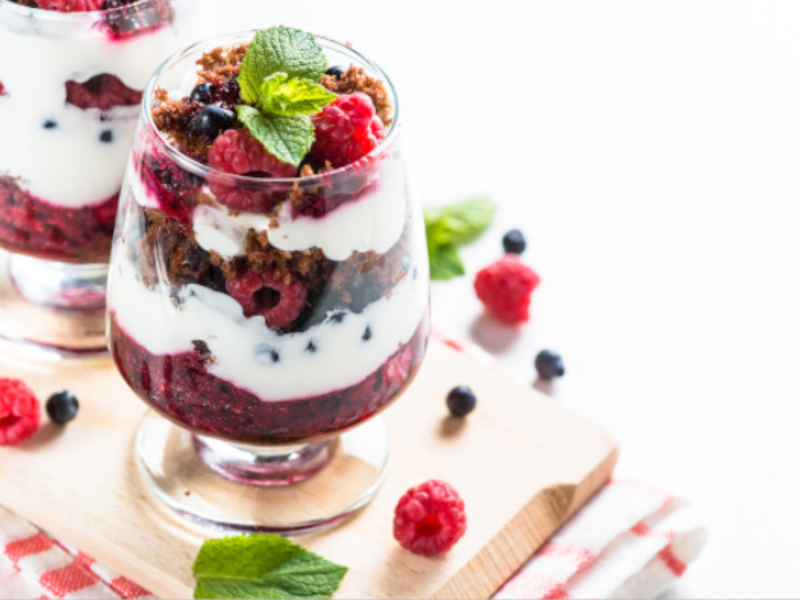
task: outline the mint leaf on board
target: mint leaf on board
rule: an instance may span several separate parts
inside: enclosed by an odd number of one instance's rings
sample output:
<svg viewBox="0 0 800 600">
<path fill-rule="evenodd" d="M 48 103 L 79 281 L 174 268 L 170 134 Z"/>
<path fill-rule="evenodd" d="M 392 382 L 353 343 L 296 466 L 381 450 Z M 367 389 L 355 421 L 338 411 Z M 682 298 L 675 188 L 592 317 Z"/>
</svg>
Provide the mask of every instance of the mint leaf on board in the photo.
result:
<svg viewBox="0 0 800 600">
<path fill-rule="evenodd" d="M 491 224 L 497 209 L 496 204 L 486 196 L 477 196 L 457 203 L 445 206 L 424 209 L 424 215 L 429 257 L 431 269 L 431 278 L 437 280 L 446 280 L 465 274 L 465 269 L 458 252 L 459 246 L 469 243 L 483 233 Z"/>
<path fill-rule="evenodd" d="M 462 275 L 466 272 L 462 261 L 455 245 L 451 245 L 440 246 L 433 249 L 429 247 L 430 273 L 431 278 L 437 280 L 448 280 Z"/>
<path fill-rule="evenodd" d="M 263 82 L 260 94 L 260 107 L 263 112 L 273 114 L 285 116 L 292 116 L 317 113 L 323 108 L 335 100 L 337 95 L 314 81 L 295 77 L 290 78 L 288 74 L 280 72 L 267 77 Z"/>
<path fill-rule="evenodd" d="M 491 224 L 497 209 L 496 205 L 488 196 L 477 196 L 451 205 L 426 209 L 424 212 L 426 228 L 429 234 L 435 235 L 437 244 L 442 245 L 451 244 L 462 245 L 475 239 L 487 229 Z"/>
<path fill-rule="evenodd" d="M 296 29 L 283 26 L 278 26 L 257 32 L 243 60 L 238 80 L 241 90 L 241 97 L 247 104 L 257 104 L 264 79 L 280 71 L 291 77 L 297 77 L 319 82 L 327 66 L 327 60 L 321 47 L 312 34 Z"/>
<path fill-rule="evenodd" d="M 309 115 L 286 116 L 266 114 L 253 107 L 246 105 L 240 105 L 236 107 L 239 119 L 257 140 L 263 144 L 267 151 L 281 161 L 298 167 L 311 148 L 315 139 L 315 133 L 313 124 Z"/>
<path fill-rule="evenodd" d="M 304 549 L 284 538 L 273 535 L 250 535 L 211 540 L 204 543 L 192 568 L 196 579 L 195 599 L 227 599 L 231 598 L 252 599 L 274 598 L 279 599 L 298 599 L 327 598 L 337 590 L 348 570 Z"/>
</svg>

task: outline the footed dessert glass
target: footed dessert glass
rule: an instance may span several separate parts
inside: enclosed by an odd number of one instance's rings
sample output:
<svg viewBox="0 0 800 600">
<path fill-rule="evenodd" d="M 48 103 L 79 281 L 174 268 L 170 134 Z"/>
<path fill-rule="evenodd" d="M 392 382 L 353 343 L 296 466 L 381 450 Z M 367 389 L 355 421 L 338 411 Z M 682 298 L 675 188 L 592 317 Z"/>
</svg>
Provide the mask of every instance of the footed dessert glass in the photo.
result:
<svg viewBox="0 0 800 600">
<path fill-rule="evenodd" d="M 378 66 L 345 45 L 317 37 L 330 65 L 354 64 L 386 85 L 393 113 L 382 143 L 356 163 L 310 176 L 281 179 L 236 175 L 215 170 L 179 151 L 157 127 L 152 111 L 168 99 L 190 96 L 198 59 L 213 49 L 251 42 L 254 31 L 197 44 L 172 58 L 157 71 L 145 92 L 142 114 L 122 195 L 109 275 L 109 345 L 117 367 L 129 386 L 153 409 L 140 427 L 134 452 L 145 484 L 163 504 L 196 523 L 228 530 L 305 533 L 334 525 L 362 508 L 377 491 L 388 461 L 388 436 L 382 418 L 372 419 L 405 391 L 421 364 L 429 334 L 429 272 L 421 208 L 410 193 L 397 116 L 398 102 L 388 77 Z"/>
<path fill-rule="evenodd" d="M 104 331 L 105 281 L 120 188 L 136 125 L 143 88 L 155 68 L 173 52 L 207 33 L 209 0 L 162 0 L 114 1 L 115 8 L 85 12 L 61 12 L 28 6 L 32 3 L 0 0 L 0 187 L 0 248 L 4 250 L 0 262 L 0 337 L 53 350 L 60 355 L 86 355 L 106 352 Z"/>
</svg>

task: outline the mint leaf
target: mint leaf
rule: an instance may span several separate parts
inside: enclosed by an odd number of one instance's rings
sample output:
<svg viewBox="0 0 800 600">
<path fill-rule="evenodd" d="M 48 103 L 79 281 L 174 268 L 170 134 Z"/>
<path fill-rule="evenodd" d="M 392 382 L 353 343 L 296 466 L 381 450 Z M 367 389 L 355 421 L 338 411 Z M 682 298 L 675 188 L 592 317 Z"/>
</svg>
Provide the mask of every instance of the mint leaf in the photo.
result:
<svg viewBox="0 0 800 600">
<path fill-rule="evenodd" d="M 488 196 L 477 196 L 451 205 L 426 209 L 424 213 L 427 233 L 436 235 L 436 243 L 443 246 L 449 244 L 463 245 L 473 240 L 485 231 L 491 224 L 497 209 L 496 205 Z"/>
<path fill-rule="evenodd" d="M 243 60 L 238 80 L 241 90 L 241 97 L 247 104 L 254 104 L 258 101 L 264 79 L 278 72 L 286 73 L 290 77 L 303 78 L 319 82 L 328 64 L 323 51 L 312 34 L 284 26 L 277 26 L 257 32 Z"/>
<path fill-rule="evenodd" d="M 465 274 L 465 269 L 456 246 L 452 245 L 439 246 L 429 250 L 430 268 L 430 275 L 432 279 L 439 280 L 448 280 L 461 275 Z"/>
<path fill-rule="evenodd" d="M 230 598 L 257 599 L 269 598 L 288 599 L 324 598 L 332 595 L 338 588 L 348 569 L 330 562 L 279 536 L 267 535 L 253 535 L 210 540 L 204 543 L 193 566 L 196 581 L 195 598 L 208 599 L 226 599 Z"/>
<path fill-rule="evenodd" d="M 236 107 L 239 119 L 257 140 L 263 144 L 267 151 L 281 161 L 298 167 L 303 159 L 309 151 L 315 139 L 314 127 L 309 115 L 287 116 L 265 114 L 248 105 L 240 105 Z"/>
<path fill-rule="evenodd" d="M 291 78 L 285 73 L 275 73 L 264 80 L 261 88 L 260 107 L 263 112 L 286 116 L 292 116 L 317 113 L 324 107 L 333 102 L 337 95 L 314 81 L 295 77 Z"/>
<path fill-rule="evenodd" d="M 458 252 L 458 247 L 472 241 L 481 234 L 490 226 L 497 208 L 496 204 L 486 196 L 478 196 L 447 206 L 424 209 L 424 215 L 432 279 L 446 280 L 465 274 L 465 269 Z"/>
</svg>

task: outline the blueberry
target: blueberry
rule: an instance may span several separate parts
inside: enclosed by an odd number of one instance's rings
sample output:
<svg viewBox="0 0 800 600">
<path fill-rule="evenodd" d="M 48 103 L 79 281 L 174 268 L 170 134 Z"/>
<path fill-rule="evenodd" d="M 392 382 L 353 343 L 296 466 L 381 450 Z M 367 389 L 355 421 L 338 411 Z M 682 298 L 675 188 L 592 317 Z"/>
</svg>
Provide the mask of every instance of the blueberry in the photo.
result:
<svg viewBox="0 0 800 600">
<path fill-rule="evenodd" d="M 372 331 L 370 326 L 367 326 L 362 336 L 362 340 L 365 341 L 369 341 L 372 337 Z"/>
<path fill-rule="evenodd" d="M 58 124 L 55 120 L 49 119 L 44 122 L 43 127 L 46 129 L 52 129 L 57 128 Z"/>
<path fill-rule="evenodd" d="M 450 391 L 447 397 L 447 406 L 453 416 L 458 417 L 463 417 L 470 413 L 475 408 L 477 401 L 476 397 L 471 389 L 465 386 L 457 386 Z"/>
<path fill-rule="evenodd" d="M 196 126 L 200 131 L 211 139 L 215 139 L 220 133 L 233 127 L 236 121 L 236 115 L 231 111 L 214 106 L 209 106 L 202 110 L 197 118 Z"/>
<path fill-rule="evenodd" d="M 549 350 L 543 350 L 536 356 L 535 363 L 535 367 L 538 374 L 542 380 L 549 381 L 555 378 L 564 376 L 565 372 L 563 361 L 561 356 Z"/>
<path fill-rule="evenodd" d="M 522 232 L 518 229 L 514 229 L 505 234 L 502 241 L 504 249 L 507 253 L 522 254 L 526 248 L 526 241 Z"/>
<path fill-rule="evenodd" d="M 324 73 L 328 75 L 335 76 L 339 81 L 346 71 L 345 67 L 335 65 L 328 68 Z"/>
<path fill-rule="evenodd" d="M 204 104 L 209 104 L 212 100 L 212 96 L 216 89 L 211 83 L 204 83 L 195 87 L 191 92 L 190 99 L 193 102 L 198 102 Z"/>
<path fill-rule="evenodd" d="M 310 340 L 307 345 L 305 351 L 309 353 L 316 353 L 318 349 L 317 346 L 313 340 Z"/>
<path fill-rule="evenodd" d="M 110 130 L 105 130 L 101 133 L 100 137 L 100 141 L 104 143 L 111 143 L 113 140 L 113 132 Z"/>
<path fill-rule="evenodd" d="M 51 420 L 58 425 L 65 425 L 76 417 L 79 409 L 79 403 L 74 394 L 68 391 L 62 391 L 52 395 L 47 401 L 46 406 L 46 410 Z"/>
</svg>

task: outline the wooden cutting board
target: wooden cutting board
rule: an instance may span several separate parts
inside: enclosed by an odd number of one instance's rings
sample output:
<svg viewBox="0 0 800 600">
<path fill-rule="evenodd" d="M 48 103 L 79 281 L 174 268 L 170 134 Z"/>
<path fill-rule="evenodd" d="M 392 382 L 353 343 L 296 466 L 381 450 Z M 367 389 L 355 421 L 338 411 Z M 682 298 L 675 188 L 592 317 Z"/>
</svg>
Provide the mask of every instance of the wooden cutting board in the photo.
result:
<svg viewBox="0 0 800 600">
<path fill-rule="evenodd" d="M 586 501 L 611 473 L 617 456 L 616 444 L 605 431 L 556 405 L 548 396 L 520 387 L 493 368 L 434 340 L 421 372 L 404 397 L 385 413 L 392 437 L 392 456 L 387 478 L 374 501 L 362 513 L 334 530 L 298 538 L 299 543 L 331 560 L 351 568 L 336 596 L 344 598 L 486 598 L 492 595 L 559 526 Z M 203 537 L 157 509 L 142 488 L 132 458 L 133 437 L 146 408 L 123 383 L 109 360 L 34 364 L 5 352 L 0 357 L 0 376 L 24 377 L 42 398 L 59 389 L 69 388 L 82 400 L 80 416 L 64 429 L 46 423 L 31 441 L 19 448 L 0 448 L 0 503 L 165 598 L 192 597 L 193 581 L 190 568 Z M 406 489 L 434 477 L 450 482 L 466 501 L 468 524 L 467 534 L 446 557 L 426 558 L 403 551 L 391 536 L 394 504 Z M 444 397 L 458 383 L 471 386 L 479 398 L 478 408 L 463 422 L 448 417 Z"/>
</svg>

